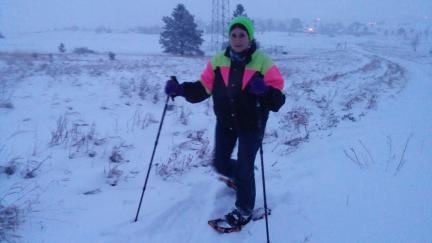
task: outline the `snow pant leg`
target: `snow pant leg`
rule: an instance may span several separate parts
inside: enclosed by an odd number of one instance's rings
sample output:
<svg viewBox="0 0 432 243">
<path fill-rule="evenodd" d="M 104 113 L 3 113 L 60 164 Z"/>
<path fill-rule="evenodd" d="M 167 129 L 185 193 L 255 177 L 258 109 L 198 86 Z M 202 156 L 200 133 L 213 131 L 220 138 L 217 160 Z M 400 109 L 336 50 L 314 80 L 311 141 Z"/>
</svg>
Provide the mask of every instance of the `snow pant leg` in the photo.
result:
<svg viewBox="0 0 432 243">
<path fill-rule="evenodd" d="M 261 143 L 261 136 L 260 132 L 256 131 L 257 132 L 241 132 L 239 135 L 239 142 L 238 153 L 237 168 L 235 178 L 236 184 L 238 188 L 237 192 L 236 203 L 236 207 L 244 211 L 252 211 L 254 207 L 255 203 L 256 191 L 255 185 L 254 168 L 254 163 L 256 156 L 258 150 Z"/>
<path fill-rule="evenodd" d="M 215 139 L 215 152 L 214 156 L 213 165 L 217 172 L 227 177 L 232 178 L 234 177 L 236 169 L 236 165 L 235 160 L 231 160 L 231 155 L 234 149 L 237 139 L 237 133 L 234 131 L 224 127 L 220 124 L 218 122 L 216 126 Z"/>
</svg>

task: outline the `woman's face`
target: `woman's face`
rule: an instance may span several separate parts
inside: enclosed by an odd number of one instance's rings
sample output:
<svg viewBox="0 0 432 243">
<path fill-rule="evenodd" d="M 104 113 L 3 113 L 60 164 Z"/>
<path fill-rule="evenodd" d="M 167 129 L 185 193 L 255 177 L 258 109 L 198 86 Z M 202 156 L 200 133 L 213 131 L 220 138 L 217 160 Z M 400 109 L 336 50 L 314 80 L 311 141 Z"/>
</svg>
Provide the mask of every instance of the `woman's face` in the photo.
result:
<svg viewBox="0 0 432 243">
<path fill-rule="evenodd" d="M 230 32 L 229 42 L 230 40 L 230 45 L 233 51 L 237 52 L 241 52 L 245 50 L 249 47 L 249 42 L 248 33 L 244 30 L 240 28 L 236 27 Z"/>
</svg>

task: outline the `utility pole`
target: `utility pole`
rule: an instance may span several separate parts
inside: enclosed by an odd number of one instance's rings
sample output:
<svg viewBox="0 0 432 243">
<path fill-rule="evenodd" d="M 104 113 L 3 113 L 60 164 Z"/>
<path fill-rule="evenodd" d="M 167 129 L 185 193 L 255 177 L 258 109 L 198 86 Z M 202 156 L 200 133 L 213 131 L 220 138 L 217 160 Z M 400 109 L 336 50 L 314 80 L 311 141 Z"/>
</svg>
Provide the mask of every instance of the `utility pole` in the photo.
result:
<svg viewBox="0 0 432 243">
<path fill-rule="evenodd" d="M 211 49 L 215 51 L 221 50 L 224 42 L 228 40 L 227 35 L 227 26 L 231 18 L 230 15 L 230 4 L 229 0 L 212 0 L 212 12 L 211 35 Z"/>
</svg>

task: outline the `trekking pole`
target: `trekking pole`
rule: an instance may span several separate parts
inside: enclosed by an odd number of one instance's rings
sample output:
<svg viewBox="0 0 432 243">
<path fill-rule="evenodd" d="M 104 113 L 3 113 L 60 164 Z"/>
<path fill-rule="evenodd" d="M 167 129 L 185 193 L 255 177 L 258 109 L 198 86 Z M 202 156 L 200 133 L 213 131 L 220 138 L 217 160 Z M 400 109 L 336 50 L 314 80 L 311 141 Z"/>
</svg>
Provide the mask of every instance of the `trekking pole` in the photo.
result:
<svg viewBox="0 0 432 243">
<path fill-rule="evenodd" d="M 134 222 L 137 222 L 141 206 L 143 198 L 146 188 L 148 180 L 152 165 L 154 157 L 160 134 L 163 123 L 167 109 L 170 96 L 168 94 L 167 96 L 163 112 L 157 135 L 152 154 L 146 177 L 142 192 L 139 204 Z M 172 76 L 171 79 L 175 79 L 176 81 L 176 76 Z"/>
<path fill-rule="evenodd" d="M 260 149 L 261 164 L 262 172 L 262 181 L 263 185 L 264 203 L 265 214 L 266 229 L 267 243 L 270 243 L 269 235 L 268 218 L 268 212 L 266 195 L 265 178 L 264 168 L 263 151 L 262 144 L 261 142 Z"/>
<path fill-rule="evenodd" d="M 259 114 L 258 117 L 258 125 L 260 132 L 262 132 L 260 144 L 260 157 L 261 161 L 262 181 L 263 187 L 264 203 L 264 207 L 265 213 L 264 213 L 266 225 L 266 231 L 267 243 L 270 243 L 269 233 L 268 218 L 268 211 L 266 194 L 265 179 L 264 165 L 263 150 L 262 142 L 264 135 L 264 129 L 262 126 L 261 114 Z M 257 104 L 258 112 L 261 112 L 261 105 L 259 101 L 257 101 Z"/>
</svg>

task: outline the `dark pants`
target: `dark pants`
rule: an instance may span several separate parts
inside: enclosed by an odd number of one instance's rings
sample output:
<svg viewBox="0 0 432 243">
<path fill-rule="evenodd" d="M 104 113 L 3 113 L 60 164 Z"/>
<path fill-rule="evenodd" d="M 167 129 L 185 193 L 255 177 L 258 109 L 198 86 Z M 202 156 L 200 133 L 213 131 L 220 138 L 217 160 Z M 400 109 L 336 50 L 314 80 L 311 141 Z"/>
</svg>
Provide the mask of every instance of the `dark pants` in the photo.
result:
<svg viewBox="0 0 432 243">
<path fill-rule="evenodd" d="M 254 171 L 254 163 L 256 155 L 261 143 L 262 135 L 259 131 L 245 131 L 231 130 L 222 126 L 218 123 L 216 126 L 215 143 L 215 149 L 214 166 L 217 172 L 234 180 L 238 188 L 236 198 L 236 207 L 242 210 L 251 212 L 254 208 L 256 195 Z M 238 139 L 238 149 L 237 160 L 230 159 L 236 143 Z"/>
</svg>

